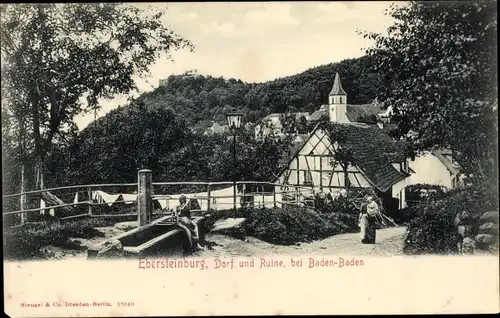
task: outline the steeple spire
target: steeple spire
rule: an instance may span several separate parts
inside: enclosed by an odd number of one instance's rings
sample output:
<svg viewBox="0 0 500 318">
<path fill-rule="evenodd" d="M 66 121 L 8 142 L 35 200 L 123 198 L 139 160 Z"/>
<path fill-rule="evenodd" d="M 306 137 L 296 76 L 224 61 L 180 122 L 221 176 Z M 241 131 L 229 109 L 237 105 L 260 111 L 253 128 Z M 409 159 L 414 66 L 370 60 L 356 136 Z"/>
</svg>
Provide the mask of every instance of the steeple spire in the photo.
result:
<svg viewBox="0 0 500 318">
<path fill-rule="evenodd" d="M 332 96 L 337 95 L 335 96 L 343 95 L 347 95 L 345 91 L 343 90 L 338 72 L 337 71 L 334 82 L 333 87 L 329 95 L 330 96 Z"/>
</svg>

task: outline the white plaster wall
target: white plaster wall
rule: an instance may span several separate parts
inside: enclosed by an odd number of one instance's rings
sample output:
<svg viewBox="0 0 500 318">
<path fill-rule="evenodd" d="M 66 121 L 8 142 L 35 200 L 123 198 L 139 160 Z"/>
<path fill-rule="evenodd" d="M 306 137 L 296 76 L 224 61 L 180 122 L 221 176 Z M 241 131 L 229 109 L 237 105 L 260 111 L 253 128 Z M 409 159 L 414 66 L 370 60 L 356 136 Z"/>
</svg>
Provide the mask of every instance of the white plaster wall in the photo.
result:
<svg viewBox="0 0 500 318">
<path fill-rule="evenodd" d="M 410 177 L 408 178 L 407 185 L 416 184 L 431 184 L 444 186 L 448 188 L 452 188 L 452 177 L 449 171 L 442 163 L 439 159 L 430 153 L 428 152 L 416 157 L 414 161 L 409 160 L 409 167 L 416 173 L 412 173 Z"/>
</svg>

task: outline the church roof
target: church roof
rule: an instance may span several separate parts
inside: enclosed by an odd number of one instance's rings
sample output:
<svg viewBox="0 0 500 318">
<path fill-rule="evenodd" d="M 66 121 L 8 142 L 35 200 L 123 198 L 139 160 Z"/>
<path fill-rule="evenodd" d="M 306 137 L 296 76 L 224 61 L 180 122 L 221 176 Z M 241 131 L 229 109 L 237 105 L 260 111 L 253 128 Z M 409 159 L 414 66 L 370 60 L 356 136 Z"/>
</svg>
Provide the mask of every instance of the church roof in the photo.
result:
<svg viewBox="0 0 500 318">
<path fill-rule="evenodd" d="M 334 95 L 347 95 L 345 91 L 343 89 L 341 84 L 340 77 L 338 73 L 336 73 L 336 74 L 333 86 L 331 91 L 329 95 L 331 96 Z"/>
</svg>

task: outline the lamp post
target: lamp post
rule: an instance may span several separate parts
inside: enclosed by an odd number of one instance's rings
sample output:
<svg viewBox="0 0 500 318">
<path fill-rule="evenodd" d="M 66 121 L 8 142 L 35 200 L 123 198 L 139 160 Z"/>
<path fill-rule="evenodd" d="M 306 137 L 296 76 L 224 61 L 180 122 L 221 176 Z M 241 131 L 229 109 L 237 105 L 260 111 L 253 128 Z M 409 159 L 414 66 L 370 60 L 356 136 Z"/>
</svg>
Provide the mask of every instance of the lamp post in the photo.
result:
<svg viewBox="0 0 500 318">
<path fill-rule="evenodd" d="M 226 115 L 228 126 L 233 137 L 233 194 L 233 198 L 234 218 L 236 218 L 237 207 L 236 198 L 236 161 L 236 138 L 237 132 L 241 125 L 241 119 L 243 115 L 240 113 L 235 112 L 231 112 Z"/>
</svg>

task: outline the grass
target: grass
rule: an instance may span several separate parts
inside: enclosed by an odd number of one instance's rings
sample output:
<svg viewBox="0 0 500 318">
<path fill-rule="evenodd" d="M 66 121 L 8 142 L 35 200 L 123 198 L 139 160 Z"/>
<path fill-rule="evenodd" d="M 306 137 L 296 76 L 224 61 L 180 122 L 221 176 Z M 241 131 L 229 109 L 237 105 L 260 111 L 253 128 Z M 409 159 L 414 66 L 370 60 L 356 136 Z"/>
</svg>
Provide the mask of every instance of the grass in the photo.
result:
<svg viewBox="0 0 500 318">
<path fill-rule="evenodd" d="M 46 258 L 40 248 L 46 246 L 52 246 L 64 248 L 79 248 L 79 246 L 72 242 L 69 238 L 78 238 L 89 239 L 97 237 L 103 237 L 104 234 L 94 228 L 113 225 L 115 221 L 96 218 L 81 218 L 77 219 L 64 221 L 55 220 L 50 222 L 35 224 L 27 224 L 23 226 L 5 229 L 3 245 L 4 253 L 4 259 L 12 260 L 41 259 Z"/>
</svg>

